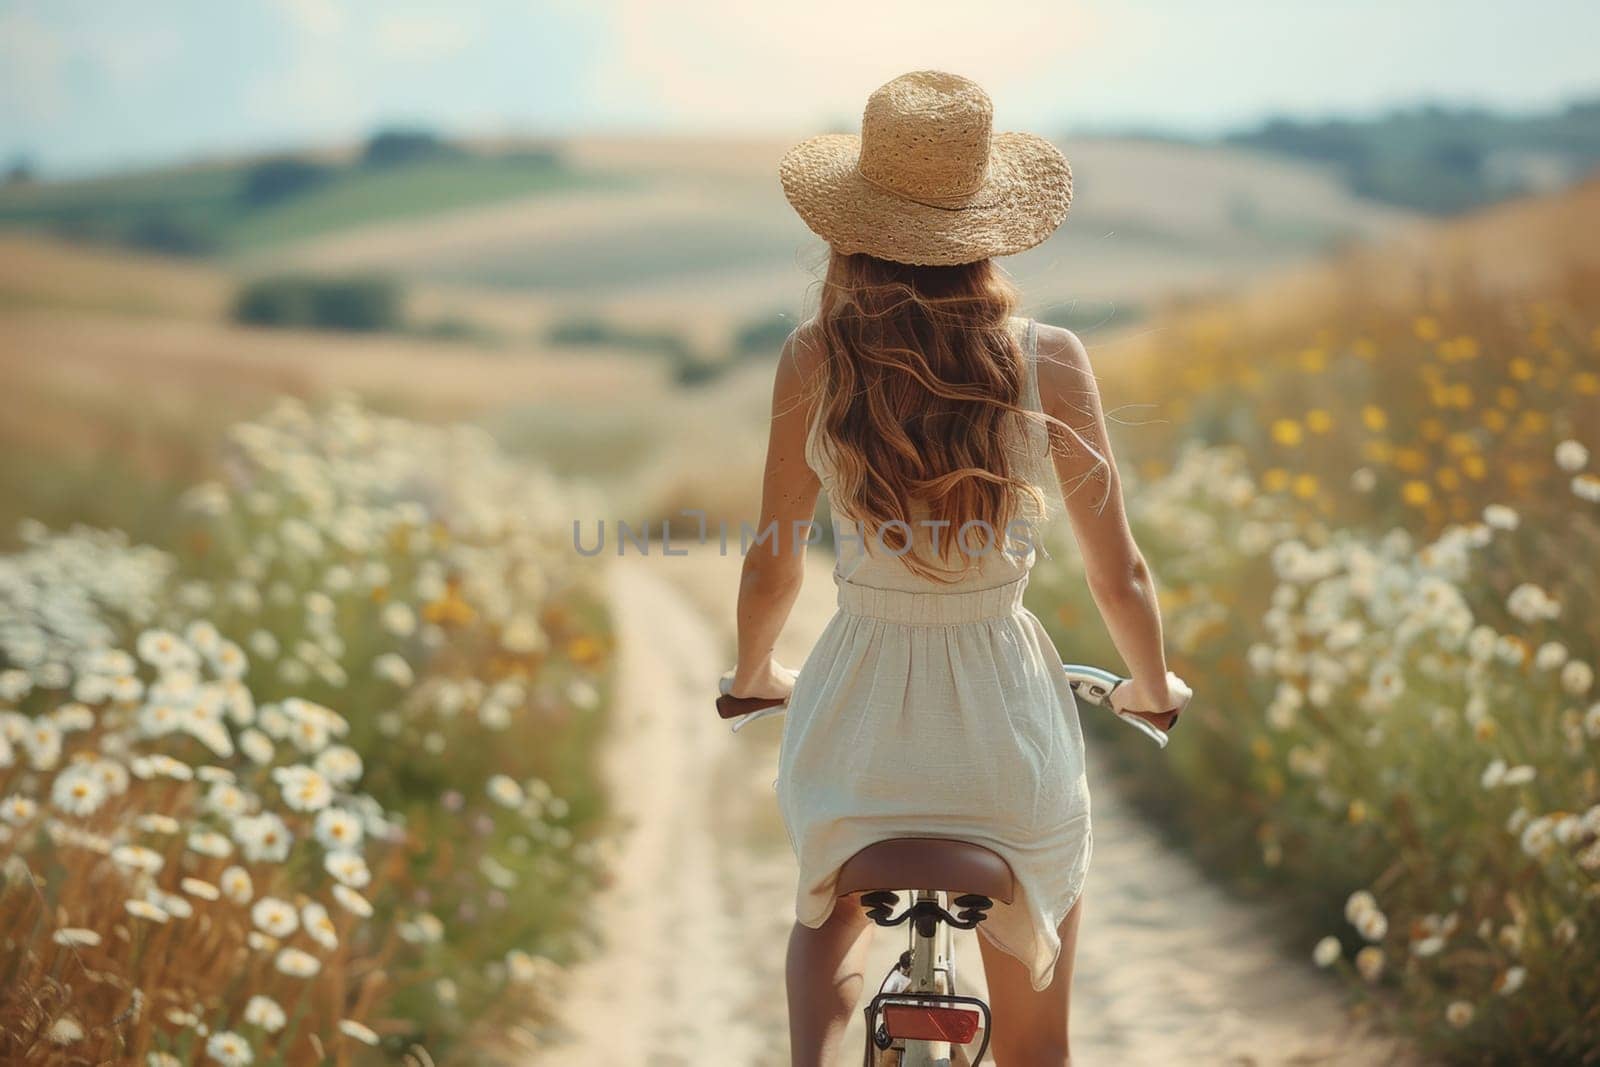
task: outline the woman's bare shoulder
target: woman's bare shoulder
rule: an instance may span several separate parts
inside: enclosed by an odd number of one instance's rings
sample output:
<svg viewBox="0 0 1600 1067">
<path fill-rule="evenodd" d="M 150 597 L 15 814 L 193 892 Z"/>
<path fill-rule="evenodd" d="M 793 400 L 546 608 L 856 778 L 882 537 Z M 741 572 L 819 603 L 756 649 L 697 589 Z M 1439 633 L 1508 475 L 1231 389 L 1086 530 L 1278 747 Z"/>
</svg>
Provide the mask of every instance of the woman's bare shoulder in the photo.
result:
<svg viewBox="0 0 1600 1067">
<path fill-rule="evenodd" d="M 821 329 L 813 317 L 803 322 L 791 332 L 783 347 L 782 359 L 791 366 L 802 380 L 809 381 L 823 363 L 825 349 Z"/>
<path fill-rule="evenodd" d="M 1075 333 L 1065 328 L 1040 322 L 1037 327 L 1038 377 L 1041 396 L 1047 403 L 1054 398 L 1079 397 L 1086 388 L 1093 388 L 1094 374 L 1087 349 Z"/>
</svg>

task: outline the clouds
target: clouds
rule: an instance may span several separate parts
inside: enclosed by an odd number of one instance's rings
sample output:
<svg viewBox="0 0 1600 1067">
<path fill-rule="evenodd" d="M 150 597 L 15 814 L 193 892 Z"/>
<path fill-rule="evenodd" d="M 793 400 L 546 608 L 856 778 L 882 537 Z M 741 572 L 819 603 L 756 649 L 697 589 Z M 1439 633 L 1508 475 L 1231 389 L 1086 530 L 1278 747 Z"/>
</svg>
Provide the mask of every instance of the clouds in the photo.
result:
<svg viewBox="0 0 1600 1067">
<path fill-rule="evenodd" d="M 1346 0 L 1338 5 L 1237 0 L 1201 5 L 1185 0 L 814 0 L 784 4 L 751 0 L 213 0 L 160 0 L 138 5 L 79 0 L 0 0 L 0 156 L 28 149 L 58 167 L 94 168 L 130 161 L 358 137 L 382 122 L 409 121 L 471 131 L 673 130 L 790 133 L 854 124 L 870 90 L 906 70 L 935 66 L 975 77 L 994 95 L 1000 126 L 1056 132 L 1071 126 L 1141 122 L 1204 130 L 1245 122 L 1279 109 L 1302 114 L 1361 111 L 1429 97 L 1535 107 L 1596 86 L 1589 43 L 1600 34 L 1600 6 L 1584 0 L 1523 0 L 1509 13 L 1502 0 L 1457 0 L 1443 21 L 1438 0 Z"/>
<path fill-rule="evenodd" d="M 8 110 L 14 110 L 17 123 L 35 123 L 61 117 L 66 110 L 67 96 L 63 78 L 67 45 L 58 33 L 38 19 L 28 9 L 19 7 L 0 12 L 0 97 Z"/>
<path fill-rule="evenodd" d="M 598 57 L 593 82 L 595 110 L 622 120 L 648 118 L 671 125 L 755 127 L 815 122 L 820 115 L 857 117 L 867 92 L 905 70 L 933 67 L 960 72 L 985 84 L 998 99 L 1039 87 L 1064 71 L 1097 64 L 1095 54 L 1118 25 L 1140 22 L 1139 16 L 1116 16 L 1079 4 L 995 0 L 981 5 L 934 0 L 864 3 L 859 0 L 816 0 L 788 5 L 712 0 L 690 4 L 664 4 L 648 0 L 616 0 L 607 6 L 607 49 Z"/>
</svg>

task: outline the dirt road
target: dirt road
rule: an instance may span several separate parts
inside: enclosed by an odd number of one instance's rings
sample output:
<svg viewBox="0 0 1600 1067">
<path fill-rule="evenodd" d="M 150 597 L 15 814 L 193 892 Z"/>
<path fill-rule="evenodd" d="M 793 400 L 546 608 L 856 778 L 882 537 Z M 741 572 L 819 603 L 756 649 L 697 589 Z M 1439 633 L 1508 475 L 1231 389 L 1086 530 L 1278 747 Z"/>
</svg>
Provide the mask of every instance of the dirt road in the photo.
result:
<svg viewBox="0 0 1600 1067">
<path fill-rule="evenodd" d="M 620 561 L 611 577 L 623 651 L 618 721 L 607 769 L 628 826 L 617 883 L 601 903 L 609 940 L 599 956 L 573 973 L 559 1033 L 546 1035 L 534 1065 L 595 1065 L 777 1067 L 788 1063 L 782 980 L 784 944 L 792 919 L 793 863 L 772 795 L 780 720 L 761 722 L 734 736 L 712 715 L 708 693 L 727 664 L 735 565 L 726 559 L 657 559 Z M 1084 1065 L 1363 1065 L 1394 1062 L 1394 1051 L 1347 1022 L 1337 989 L 1300 959 L 1284 959 L 1249 908 L 1209 885 L 1103 788 L 1095 793 L 1096 854 L 1088 888 L 1073 1006 L 1074 1062 Z M 832 586 L 825 572 L 810 575 L 787 640 L 784 661 L 797 664 L 832 609 Z M 879 935 L 870 982 L 903 947 L 896 931 Z M 982 979 L 976 947 L 969 936 L 957 946 L 965 982 Z M 859 1062 L 859 1020 L 842 1063 Z"/>
</svg>

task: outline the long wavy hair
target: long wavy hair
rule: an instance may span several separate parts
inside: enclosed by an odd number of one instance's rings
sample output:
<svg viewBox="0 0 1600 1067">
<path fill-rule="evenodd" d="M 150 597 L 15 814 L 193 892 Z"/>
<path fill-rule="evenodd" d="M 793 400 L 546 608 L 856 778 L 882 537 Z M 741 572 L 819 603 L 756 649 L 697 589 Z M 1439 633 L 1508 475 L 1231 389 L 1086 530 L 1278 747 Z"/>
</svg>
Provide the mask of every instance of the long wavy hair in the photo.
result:
<svg viewBox="0 0 1600 1067">
<path fill-rule="evenodd" d="M 811 338 L 820 351 L 821 372 L 814 377 L 817 432 L 837 480 L 832 507 L 921 575 L 948 578 L 954 553 L 974 554 L 1003 545 L 1013 521 L 1033 521 L 1045 512 L 1045 497 L 1025 472 L 1022 426 L 1037 415 L 1023 407 L 1026 366 L 1010 320 L 1017 303 L 1017 291 L 993 260 L 943 267 L 906 266 L 862 254 L 831 254 Z M 917 533 L 919 522 L 949 523 L 936 549 Z"/>
</svg>

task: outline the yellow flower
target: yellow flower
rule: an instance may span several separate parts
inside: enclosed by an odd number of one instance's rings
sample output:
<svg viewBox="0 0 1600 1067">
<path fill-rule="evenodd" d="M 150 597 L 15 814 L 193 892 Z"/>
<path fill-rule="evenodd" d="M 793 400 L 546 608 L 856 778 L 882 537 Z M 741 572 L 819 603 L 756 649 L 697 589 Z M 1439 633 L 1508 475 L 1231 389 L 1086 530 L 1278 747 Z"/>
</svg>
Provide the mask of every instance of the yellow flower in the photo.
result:
<svg viewBox="0 0 1600 1067">
<path fill-rule="evenodd" d="M 1312 433 L 1325 434 L 1331 430 L 1333 423 L 1332 416 L 1324 409 L 1314 409 L 1306 413 L 1305 420 L 1306 426 Z"/>
<path fill-rule="evenodd" d="M 1421 340 L 1431 342 L 1437 340 L 1440 334 L 1440 327 L 1438 321 L 1431 316 L 1424 315 L 1417 318 L 1414 323 L 1414 333 Z"/>
<path fill-rule="evenodd" d="M 1382 408 L 1370 404 L 1364 406 L 1362 410 L 1362 418 L 1365 425 L 1371 432 L 1380 432 L 1386 428 L 1388 423 L 1387 415 Z"/>
<path fill-rule="evenodd" d="M 1432 499 L 1432 492 L 1427 483 L 1419 480 L 1411 480 L 1406 482 L 1402 488 L 1402 498 L 1406 504 L 1415 507 L 1421 507 L 1429 503 Z"/>
<path fill-rule="evenodd" d="M 1520 395 L 1514 387 L 1502 386 L 1496 390 L 1496 401 L 1499 406 L 1508 410 L 1517 407 L 1520 401 Z"/>
<path fill-rule="evenodd" d="M 1583 372 L 1574 377 L 1574 387 L 1577 392 L 1583 395 L 1593 395 L 1600 394 L 1600 375 L 1592 372 Z"/>
<path fill-rule="evenodd" d="M 1294 477 L 1292 484 L 1292 490 L 1295 496 L 1308 500 L 1312 498 L 1317 494 L 1319 486 L 1318 480 L 1313 474 L 1303 473 Z"/>
<path fill-rule="evenodd" d="M 1299 361 L 1301 367 L 1306 373 L 1313 374 L 1322 372 L 1326 365 L 1326 354 L 1320 349 L 1315 348 L 1305 350 L 1300 354 Z"/>
<path fill-rule="evenodd" d="M 1271 426 L 1271 435 L 1278 444 L 1290 447 L 1298 446 L 1304 438 L 1299 424 L 1293 419 L 1277 419 Z"/>
<path fill-rule="evenodd" d="M 1350 801 L 1347 811 L 1348 821 L 1352 824 L 1359 824 L 1365 821 L 1367 817 L 1367 809 L 1365 803 L 1358 798 Z"/>
<path fill-rule="evenodd" d="M 1363 444 L 1362 453 L 1367 461 L 1377 464 L 1388 464 L 1393 458 L 1395 449 L 1386 441 L 1368 441 Z"/>
<path fill-rule="evenodd" d="M 1495 433 L 1502 433 L 1506 427 L 1508 420 L 1504 413 L 1497 409 L 1486 409 L 1482 415 L 1482 421 L 1486 428 Z"/>
<path fill-rule="evenodd" d="M 1280 468 L 1273 468 L 1264 472 L 1262 476 L 1262 484 L 1267 491 L 1276 493 L 1283 492 L 1290 485 L 1290 476 L 1288 472 Z"/>
<path fill-rule="evenodd" d="M 1524 381 L 1532 379 L 1535 372 L 1534 365 L 1526 357 L 1515 357 L 1508 365 L 1508 371 L 1513 380 Z"/>
<path fill-rule="evenodd" d="M 1458 456 L 1464 456 L 1477 452 L 1477 443 L 1471 435 L 1460 432 L 1456 432 L 1449 435 L 1446 445 L 1451 453 Z"/>
<path fill-rule="evenodd" d="M 1449 467 L 1442 467 L 1436 473 L 1436 480 L 1440 488 L 1448 492 L 1455 492 L 1461 486 L 1461 478 L 1457 471 Z"/>
<path fill-rule="evenodd" d="M 1449 388 L 1449 404 L 1461 410 L 1466 410 L 1472 408 L 1475 398 L 1472 388 L 1467 383 L 1457 383 Z"/>
<path fill-rule="evenodd" d="M 1409 473 L 1418 473 L 1426 469 L 1428 465 L 1426 453 L 1414 447 L 1406 447 L 1398 450 L 1395 456 L 1396 466 Z"/>
<path fill-rule="evenodd" d="M 1485 461 L 1481 455 L 1474 453 L 1462 457 L 1460 464 L 1462 471 L 1470 478 L 1475 481 L 1481 481 L 1486 477 L 1487 469 Z"/>
<path fill-rule="evenodd" d="M 598 639 L 584 634 L 573 638 L 567 645 L 568 656 L 573 662 L 581 664 L 591 664 L 599 662 L 602 657 L 603 645 Z"/>
</svg>

